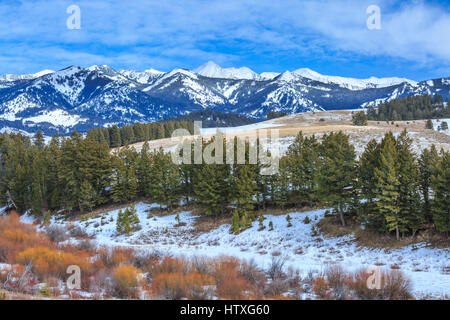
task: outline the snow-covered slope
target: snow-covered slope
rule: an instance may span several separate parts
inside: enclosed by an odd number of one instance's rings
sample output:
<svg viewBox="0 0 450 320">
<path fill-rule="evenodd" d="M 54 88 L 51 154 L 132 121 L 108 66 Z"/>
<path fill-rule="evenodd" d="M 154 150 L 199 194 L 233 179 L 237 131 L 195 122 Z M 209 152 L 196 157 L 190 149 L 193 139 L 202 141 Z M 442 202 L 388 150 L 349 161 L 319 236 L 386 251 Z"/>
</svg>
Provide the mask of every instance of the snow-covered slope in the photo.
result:
<svg viewBox="0 0 450 320">
<path fill-rule="evenodd" d="M 139 203 L 135 206 L 142 229 L 130 235 L 118 235 L 115 228 L 119 209 L 111 211 L 86 221 L 70 222 L 83 228 L 99 246 L 127 246 L 146 251 L 157 251 L 169 255 L 207 256 L 214 257 L 225 254 L 248 260 L 252 259 L 261 267 L 265 269 L 269 267 L 273 255 L 286 258 L 286 266 L 299 270 L 302 276 L 306 276 L 309 272 L 320 273 L 330 266 L 341 265 L 345 270 L 353 271 L 375 265 L 388 269 L 395 265 L 412 280 L 412 289 L 417 297 L 427 294 L 440 296 L 450 293 L 450 276 L 447 272 L 450 255 L 447 249 L 430 248 L 426 243 L 389 250 L 358 247 L 351 235 L 337 238 L 328 238 L 320 234 L 315 235 L 311 228 L 324 216 L 325 209 L 306 212 L 290 212 L 292 227 L 288 228 L 285 215 L 265 215 L 264 230 L 258 232 L 259 226 L 257 221 L 253 222 L 252 226 L 238 235 L 230 234 L 230 225 L 225 224 L 206 232 L 194 232 L 196 216 L 188 212 L 179 212 L 180 221 L 187 225 L 175 228 L 175 215 L 148 217 L 149 208 L 160 206 L 156 204 Z M 51 224 L 65 224 L 69 222 L 53 219 Z M 274 230 L 269 232 L 268 224 L 271 220 Z M 306 217 L 310 220 L 309 224 L 304 222 Z"/>
</svg>

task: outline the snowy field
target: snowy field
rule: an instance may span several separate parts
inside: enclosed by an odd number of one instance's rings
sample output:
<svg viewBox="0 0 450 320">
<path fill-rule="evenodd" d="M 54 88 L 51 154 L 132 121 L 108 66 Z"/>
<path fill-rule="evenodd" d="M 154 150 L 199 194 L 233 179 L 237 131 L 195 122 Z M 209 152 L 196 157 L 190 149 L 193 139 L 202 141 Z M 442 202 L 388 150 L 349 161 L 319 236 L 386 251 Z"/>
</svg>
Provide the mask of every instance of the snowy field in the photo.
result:
<svg viewBox="0 0 450 320">
<path fill-rule="evenodd" d="M 268 268 L 273 256 L 281 256 L 287 258 L 286 267 L 291 267 L 299 270 L 304 277 L 309 271 L 318 272 L 324 271 L 329 265 L 338 264 L 349 271 L 376 265 L 386 269 L 394 265 L 399 267 L 412 281 L 414 294 L 419 298 L 427 294 L 439 297 L 450 294 L 450 254 L 449 249 L 439 249 L 427 247 L 426 243 L 397 249 L 373 249 L 358 247 L 351 236 L 335 238 L 326 238 L 320 234 L 315 236 L 311 228 L 323 217 L 325 209 L 307 212 L 294 212 L 290 214 L 293 226 L 288 229 L 285 215 L 276 216 L 266 215 L 264 223 L 266 230 L 258 231 L 258 222 L 254 222 L 252 227 L 238 235 L 229 234 L 229 225 L 224 225 L 205 233 L 194 232 L 193 224 L 197 218 L 188 212 L 180 212 L 180 219 L 187 225 L 180 227 L 176 227 L 175 215 L 163 216 L 148 216 L 149 209 L 157 206 L 138 202 L 136 208 L 142 229 L 128 236 L 116 234 L 116 222 L 119 209 L 115 210 L 87 220 L 72 223 L 84 228 L 98 246 L 127 246 L 146 251 L 158 251 L 164 254 L 192 256 L 205 256 L 212 257 L 224 254 L 238 257 L 247 260 L 253 259 L 261 268 Z M 53 219 L 52 224 L 67 225 L 68 221 Z M 269 221 L 273 221 L 274 231 L 268 230 Z M 308 225 L 304 223 L 305 216 L 312 220 Z M 23 217 L 24 221 L 30 222 L 30 218 Z"/>
<path fill-rule="evenodd" d="M 450 135 L 450 118 L 444 118 L 446 119 L 432 120 L 433 125 L 433 129 L 437 131 L 438 131 L 438 127 L 440 126 L 443 121 L 447 122 L 449 129 L 441 131 L 439 131 L 447 134 Z"/>
</svg>

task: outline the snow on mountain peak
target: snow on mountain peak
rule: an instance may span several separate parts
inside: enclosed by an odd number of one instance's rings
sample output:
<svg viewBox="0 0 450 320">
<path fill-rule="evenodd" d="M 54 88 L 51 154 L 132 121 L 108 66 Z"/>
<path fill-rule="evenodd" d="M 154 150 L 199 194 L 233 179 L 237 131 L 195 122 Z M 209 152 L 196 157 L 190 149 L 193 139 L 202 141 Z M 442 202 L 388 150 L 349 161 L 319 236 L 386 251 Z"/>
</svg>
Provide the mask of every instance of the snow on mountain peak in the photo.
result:
<svg viewBox="0 0 450 320">
<path fill-rule="evenodd" d="M 258 74 L 254 72 L 250 69 L 246 67 L 234 68 L 222 68 L 214 62 L 210 61 L 192 71 L 198 74 L 206 77 L 215 78 L 231 79 L 242 80 L 259 80 L 260 78 Z"/>
<path fill-rule="evenodd" d="M 26 80 L 35 79 L 43 76 L 49 74 L 54 73 L 54 71 L 45 69 L 46 70 L 43 70 L 33 74 L 25 74 L 21 75 L 13 74 L 6 74 L 2 76 L 0 76 L 0 81 L 4 81 L 9 82 L 19 80 Z"/>
<path fill-rule="evenodd" d="M 400 84 L 406 82 L 412 85 L 416 85 L 418 82 L 404 78 L 398 78 L 394 77 L 388 78 L 383 78 L 371 77 L 367 79 L 363 79 L 349 78 L 337 76 L 329 76 L 320 74 L 310 69 L 306 68 L 302 68 L 294 71 L 293 73 L 302 77 L 321 82 L 328 83 L 337 84 L 342 87 L 353 90 L 357 90 L 369 88 L 378 88 L 387 87 Z"/>
</svg>

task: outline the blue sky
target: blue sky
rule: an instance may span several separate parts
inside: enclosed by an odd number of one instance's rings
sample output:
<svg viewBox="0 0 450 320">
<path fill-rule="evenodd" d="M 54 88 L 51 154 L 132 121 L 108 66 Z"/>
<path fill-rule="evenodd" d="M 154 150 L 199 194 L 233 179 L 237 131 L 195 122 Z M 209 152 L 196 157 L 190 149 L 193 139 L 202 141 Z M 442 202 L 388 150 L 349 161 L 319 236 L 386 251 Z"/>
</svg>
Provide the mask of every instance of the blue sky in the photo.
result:
<svg viewBox="0 0 450 320">
<path fill-rule="evenodd" d="M 313 1 L 287 0 L 147 0 L 122 1 L 118 0 L 57 0 L 37 1 L 0 0 L 0 73 L 31 73 L 46 69 L 58 70 L 70 65 L 89 66 L 95 64 L 107 64 L 113 67 L 140 70 L 151 68 L 167 71 L 177 67 L 192 69 L 211 59 L 223 67 L 247 66 L 257 72 L 293 70 L 306 67 L 324 74 L 356 77 L 361 78 L 372 76 L 382 77 L 397 76 L 418 80 L 440 77 L 450 77 L 450 1 L 317 0 Z M 66 25 L 68 5 L 77 4 L 81 10 L 81 30 L 69 30 Z M 381 30 L 369 30 L 365 23 L 369 16 L 365 11 L 370 4 L 381 8 Z"/>
</svg>

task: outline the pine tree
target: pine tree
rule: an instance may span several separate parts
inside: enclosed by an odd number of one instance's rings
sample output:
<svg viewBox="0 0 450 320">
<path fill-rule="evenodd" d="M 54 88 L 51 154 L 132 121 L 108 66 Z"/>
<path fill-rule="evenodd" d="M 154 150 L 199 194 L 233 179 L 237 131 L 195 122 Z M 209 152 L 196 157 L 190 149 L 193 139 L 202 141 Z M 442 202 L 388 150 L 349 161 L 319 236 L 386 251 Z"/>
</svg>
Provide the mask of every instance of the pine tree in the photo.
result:
<svg viewBox="0 0 450 320">
<path fill-rule="evenodd" d="M 286 157 L 282 157 L 279 161 L 279 173 L 276 175 L 274 177 L 272 189 L 273 189 L 275 203 L 283 209 L 284 209 L 289 202 L 289 194 L 290 184 L 289 173 L 287 163 L 288 159 Z"/>
<path fill-rule="evenodd" d="M 113 148 L 119 147 L 122 145 L 122 141 L 120 133 L 120 130 L 116 124 L 109 129 L 110 141 L 110 147 Z"/>
<path fill-rule="evenodd" d="M 317 198 L 317 187 L 318 173 L 320 165 L 319 156 L 319 144 L 314 136 L 305 138 L 301 131 L 296 137 L 292 145 L 289 146 L 287 154 L 287 166 L 292 187 L 292 190 L 297 201 L 301 202 L 305 200 L 309 202 L 309 206 L 312 207 L 314 202 Z"/>
<path fill-rule="evenodd" d="M 232 220 L 230 229 L 230 233 L 237 234 L 241 233 L 240 232 L 240 219 L 238 210 L 234 210 L 233 217 L 232 215 Z"/>
<path fill-rule="evenodd" d="M 434 196 L 431 209 L 433 216 L 433 221 L 437 230 L 447 234 L 450 232 L 450 182 L 450 153 L 448 152 L 441 151 L 441 156 L 432 178 L 432 188 L 434 192 Z"/>
<path fill-rule="evenodd" d="M 399 184 L 399 196 L 398 200 L 399 208 L 399 214 L 406 223 L 400 227 L 402 231 L 412 231 L 413 235 L 416 233 L 420 226 L 424 221 L 422 211 L 420 207 L 419 180 L 419 174 L 418 165 L 411 146 L 412 141 L 408 136 L 405 129 L 396 140 L 397 158 L 397 177 Z"/>
<path fill-rule="evenodd" d="M 432 177 L 436 169 L 439 160 L 439 156 L 435 146 L 433 144 L 430 149 L 424 149 L 418 161 L 419 165 L 420 185 L 420 189 L 423 200 L 423 209 L 424 217 L 427 223 L 432 223 L 432 219 L 431 206 L 430 202 Z"/>
<path fill-rule="evenodd" d="M 37 130 L 34 137 L 34 143 L 36 147 L 38 147 L 39 150 L 42 150 L 44 148 L 45 144 L 45 142 L 43 134 L 41 130 Z"/>
<path fill-rule="evenodd" d="M 92 212 L 92 209 L 95 205 L 95 191 L 91 184 L 86 180 L 84 180 L 81 185 L 80 192 L 80 200 L 81 198 L 80 205 L 80 210 L 82 211 L 86 209 L 87 209 Z"/>
<path fill-rule="evenodd" d="M 397 154 L 393 137 L 389 136 L 385 137 L 384 144 L 381 150 L 380 157 L 380 163 L 379 167 L 375 168 L 375 174 L 377 191 L 376 195 L 377 200 L 376 204 L 379 213 L 384 219 L 385 225 L 382 226 L 380 231 L 384 230 L 387 231 L 396 231 L 396 236 L 399 240 L 400 227 L 404 224 L 399 215 L 398 197 L 399 195 L 398 190 L 399 182 L 397 178 L 396 166 Z"/>
<path fill-rule="evenodd" d="M 289 214 L 286 216 L 286 220 L 288 223 L 287 227 L 292 227 L 291 218 Z"/>
<path fill-rule="evenodd" d="M 354 148 L 349 142 L 349 136 L 341 132 L 333 133 L 323 135 L 321 147 L 322 166 L 321 166 L 319 182 L 323 199 L 326 203 L 335 208 L 339 215 L 342 225 L 345 226 L 344 211 L 354 195 L 356 168 L 355 158 L 356 156 Z"/>
<path fill-rule="evenodd" d="M 364 151 L 360 157 L 358 169 L 358 187 L 360 190 L 361 198 L 367 200 L 360 203 L 360 214 L 359 219 L 366 225 L 378 229 L 384 225 L 384 217 L 383 217 L 377 213 L 375 202 L 376 202 L 376 196 L 377 190 L 376 185 L 375 168 L 379 165 L 380 159 L 380 146 L 373 138 L 366 146 Z"/>
<path fill-rule="evenodd" d="M 236 205 L 241 211 L 243 215 L 246 215 L 254 209 L 254 205 L 255 201 L 254 198 L 256 194 L 256 185 L 255 181 L 254 172 L 251 167 L 247 164 L 241 164 L 243 165 L 238 165 L 235 171 L 234 197 Z"/>
<path fill-rule="evenodd" d="M 261 231 L 265 229 L 266 227 L 264 225 L 264 217 L 261 213 L 259 216 L 259 226 L 258 231 Z"/>
</svg>

